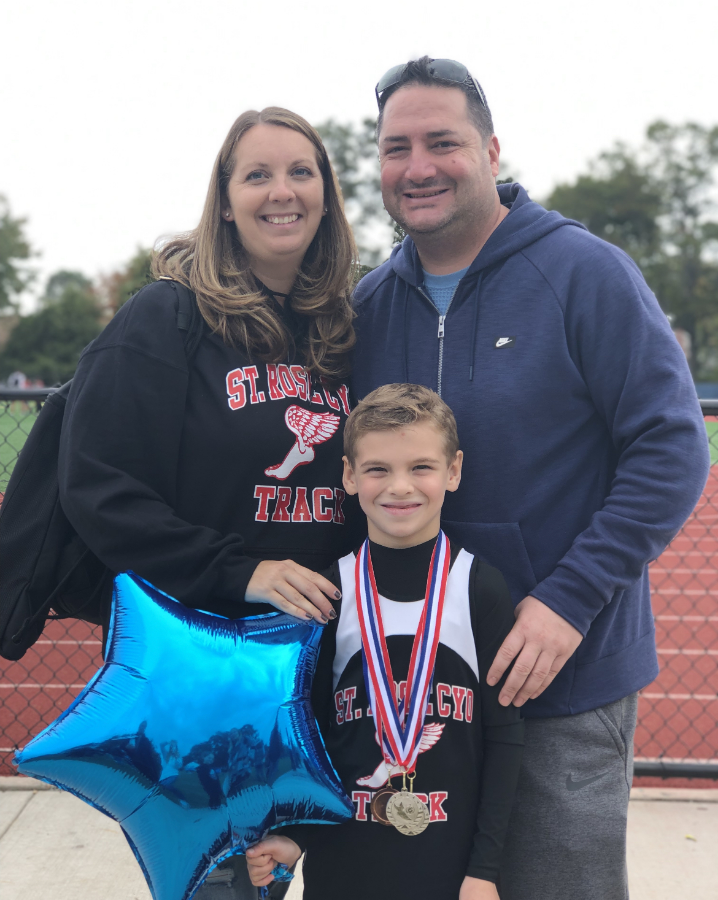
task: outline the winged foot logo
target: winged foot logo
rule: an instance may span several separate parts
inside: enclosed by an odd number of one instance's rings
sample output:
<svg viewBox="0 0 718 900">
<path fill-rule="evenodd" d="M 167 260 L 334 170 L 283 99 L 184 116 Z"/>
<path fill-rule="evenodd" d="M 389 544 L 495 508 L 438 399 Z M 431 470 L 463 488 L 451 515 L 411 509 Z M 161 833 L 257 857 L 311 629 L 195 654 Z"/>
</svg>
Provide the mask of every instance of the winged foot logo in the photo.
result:
<svg viewBox="0 0 718 900">
<path fill-rule="evenodd" d="M 282 462 L 266 469 L 264 474 L 279 480 L 285 480 L 298 467 L 312 462 L 315 457 L 314 446 L 325 442 L 331 438 L 337 430 L 341 421 L 339 416 L 328 413 L 318 413 L 309 411 L 296 405 L 290 405 L 285 412 L 285 422 L 288 428 L 297 438 Z"/>
<path fill-rule="evenodd" d="M 389 764 L 383 759 L 372 775 L 357 779 L 357 784 L 376 789 L 387 783 L 390 775 L 394 776 L 400 773 L 400 769 L 393 760 L 392 772 L 389 771 Z M 445 727 L 443 723 L 424 724 L 420 740 L 419 753 L 427 752 L 439 739 Z M 379 738 L 375 733 L 375 739 L 379 744 Z"/>
</svg>

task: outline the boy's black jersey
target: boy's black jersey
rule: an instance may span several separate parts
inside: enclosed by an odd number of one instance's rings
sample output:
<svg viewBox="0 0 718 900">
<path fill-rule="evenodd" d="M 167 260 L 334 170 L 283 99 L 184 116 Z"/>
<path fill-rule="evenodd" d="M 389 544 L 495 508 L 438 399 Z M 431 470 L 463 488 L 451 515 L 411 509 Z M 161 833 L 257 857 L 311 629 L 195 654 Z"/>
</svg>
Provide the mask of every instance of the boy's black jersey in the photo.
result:
<svg viewBox="0 0 718 900">
<path fill-rule="evenodd" d="M 410 837 L 372 819 L 370 805 L 373 793 L 387 783 L 387 768 L 379 748 L 364 681 L 361 644 L 354 589 L 354 553 L 337 562 L 329 577 L 342 587 L 340 617 L 325 628 L 312 698 L 327 749 L 355 809 L 354 820 L 337 827 L 304 827 L 286 831 L 308 850 L 304 866 L 305 900 L 324 900 L 329 893 L 347 900 L 386 900 L 405 897 L 456 900 L 465 875 L 496 881 L 502 845 L 514 795 L 523 741 L 523 726 L 518 709 L 498 705 L 499 686 L 490 689 L 484 677 L 514 620 L 513 605 L 501 573 L 454 547 L 429 703 L 413 787 L 430 809 L 430 824 L 422 834 Z M 397 550 L 371 544 L 372 562 L 377 582 L 385 634 L 398 696 L 403 696 L 413 642 L 419 621 L 434 540 L 417 547 Z M 393 787 L 401 788 L 401 776 L 393 777 Z"/>
</svg>

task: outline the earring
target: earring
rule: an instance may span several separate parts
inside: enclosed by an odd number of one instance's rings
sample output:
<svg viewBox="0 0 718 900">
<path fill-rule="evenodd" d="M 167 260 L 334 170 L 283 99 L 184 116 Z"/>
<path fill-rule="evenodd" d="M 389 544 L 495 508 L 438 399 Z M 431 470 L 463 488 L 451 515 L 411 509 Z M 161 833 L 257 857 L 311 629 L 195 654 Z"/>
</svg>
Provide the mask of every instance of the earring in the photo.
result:
<svg viewBox="0 0 718 900">
<path fill-rule="evenodd" d="M 226 212 L 225 215 L 228 219 L 229 218 L 231 214 L 229 213 L 231 212 Z"/>
</svg>

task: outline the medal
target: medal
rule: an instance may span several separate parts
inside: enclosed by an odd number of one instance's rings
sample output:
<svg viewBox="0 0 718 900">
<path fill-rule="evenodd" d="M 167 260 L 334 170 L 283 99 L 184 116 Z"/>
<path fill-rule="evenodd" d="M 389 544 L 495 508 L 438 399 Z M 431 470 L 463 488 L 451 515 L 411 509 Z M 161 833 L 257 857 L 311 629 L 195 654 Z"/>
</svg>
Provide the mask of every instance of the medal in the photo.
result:
<svg viewBox="0 0 718 900">
<path fill-rule="evenodd" d="M 386 816 L 390 824 L 403 834 L 410 836 L 418 835 L 426 829 L 430 820 L 429 810 L 425 803 L 413 793 L 413 781 L 415 776 L 409 775 L 410 786 L 408 791 L 406 785 L 407 776 L 405 772 L 404 779 L 404 785 L 400 792 L 395 792 L 389 799 L 386 805 Z"/>
<path fill-rule="evenodd" d="M 388 802 L 392 797 L 398 793 L 397 789 L 392 787 L 390 783 L 383 787 L 373 795 L 370 808 L 373 818 L 380 823 L 388 826 L 393 824 L 387 817 L 386 811 Z"/>
<path fill-rule="evenodd" d="M 398 767 L 404 778 L 402 790 L 397 792 L 391 785 L 391 774 L 388 784 L 374 795 L 371 805 L 372 814 L 377 821 L 395 826 L 402 834 L 413 835 L 421 833 L 429 824 L 429 809 L 413 792 L 414 773 L 421 740 L 438 645 L 441 622 L 450 562 L 450 544 L 444 533 L 439 531 L 429 570 L 424 605 L 412 649 L 405 696 L 398 704 L 394 688 L 394 680 L 385 638 L 379 601 L 367 539 L 357 556 L 355 568 L 357 610 L 362 639 L 364 677 L 372 713 L 375 720 L 378 740 L 389 772 Z"/>
</svg>

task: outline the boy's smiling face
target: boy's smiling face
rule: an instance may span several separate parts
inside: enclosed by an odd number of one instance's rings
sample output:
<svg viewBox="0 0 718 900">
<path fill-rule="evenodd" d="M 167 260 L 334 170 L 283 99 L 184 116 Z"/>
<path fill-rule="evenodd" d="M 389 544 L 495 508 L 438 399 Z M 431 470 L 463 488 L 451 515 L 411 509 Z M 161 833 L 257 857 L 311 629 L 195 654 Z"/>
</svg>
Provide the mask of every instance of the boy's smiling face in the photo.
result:
<svg viewBox="0 0 718 900">
<path fill-rule="evenodd" d="M 445 492 L 457 490 L 461 476 L 462 452 L 458 451 L 452 462 L 447 459 L 444 436 L 431 422 L 420 422 L 414 425 L 389 430 L 368 432 L 357 440 L 354 465 L 344 456 L 344 485 L 348 494 L 357 495 L 361 506 L 367 517 L 369 538 L 380 545 L 397 548 L 414 546 L 436 537 L 440 527 L 440 518 Z"/>
</svg>

